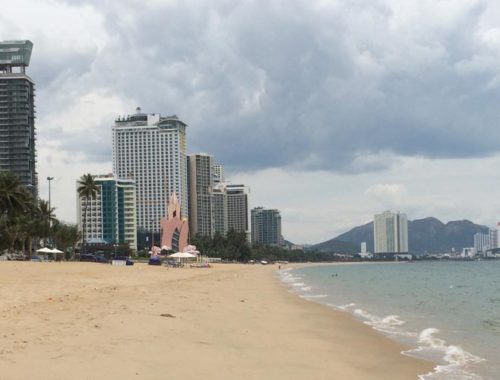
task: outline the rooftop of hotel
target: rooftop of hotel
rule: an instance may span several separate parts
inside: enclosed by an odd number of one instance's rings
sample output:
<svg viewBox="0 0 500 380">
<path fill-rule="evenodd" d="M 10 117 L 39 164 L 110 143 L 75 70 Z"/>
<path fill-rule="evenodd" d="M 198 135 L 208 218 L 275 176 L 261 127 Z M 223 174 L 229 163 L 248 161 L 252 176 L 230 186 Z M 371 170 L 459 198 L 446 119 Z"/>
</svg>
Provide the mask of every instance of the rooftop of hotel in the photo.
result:
<svg viewBox="0 0 500 380">
<path fill-rule="evenodd" d="M 0 69 L 10 69 L 13 67 L 22 67 L 29 66 L 33 45 L 32 41 L 26 40 L 17 40 L 13 41 L 0 41 Z"/>
<path fill-rule="evenodd" d="M 169 121 L 176 121 L 186 125 L 186 124 L 179 119 L 177 115 L 166 116 L 162 117 L 161 114 L 152 113 L 152 114 L 143 113 L 141 107 L 136 107 L 136 114 L 119 116 L 115 120 L 116 124 L 124 124 L 131 125 L 129 124 L 140 126 L 144 125 L 148 125 L 148 121 L 150 122 L 149 124 L 154 125 Z"/>
</svg>

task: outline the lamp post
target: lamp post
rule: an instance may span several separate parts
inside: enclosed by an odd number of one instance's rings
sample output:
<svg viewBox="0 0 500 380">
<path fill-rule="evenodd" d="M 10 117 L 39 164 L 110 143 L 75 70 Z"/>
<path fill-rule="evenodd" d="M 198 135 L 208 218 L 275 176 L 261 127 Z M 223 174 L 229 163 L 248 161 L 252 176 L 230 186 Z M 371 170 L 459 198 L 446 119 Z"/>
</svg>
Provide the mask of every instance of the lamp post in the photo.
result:
<svg viewBox="0 0 500 380">
<path fill-rule="evenodd" d="M 51 206 L 51 181 L 55 178 L 53 177 L 48 176 L 47 179 L 49 185 L 48 189 L 49 189 L 48 194 L 48 198 L 49 210 Z"/>
<path fill-rule="evenodd" d="M 52 244 L 50 236 L 50 232 L 51 222 L 50 216 L 51 206 L 51 181 L 55 178 L 53 177 L 48 176 L 47 178 L 48 184 L 48 197 L 49 215 L 49 244 Z"/>
<path fill-rule="evenodd" d="M 151 220 L 151 250 L 153 253 L 154 241 L 154 233 L 153 220 Z"/>
</svg>

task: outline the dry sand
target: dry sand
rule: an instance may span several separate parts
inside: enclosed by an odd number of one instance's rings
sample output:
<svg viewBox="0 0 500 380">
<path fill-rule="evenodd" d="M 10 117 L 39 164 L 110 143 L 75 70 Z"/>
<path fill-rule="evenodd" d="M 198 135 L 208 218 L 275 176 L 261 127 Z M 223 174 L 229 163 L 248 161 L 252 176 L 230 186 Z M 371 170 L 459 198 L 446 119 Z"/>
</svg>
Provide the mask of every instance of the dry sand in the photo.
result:
<svg viewBox="0 0 500 380">
<path fill-rule="evenodd" d="M 0 379 L 288 379 L 416 379 L 418 374 L 430 372 L 432 364 L 400 355 L 404 347 L 387 339 L 348 315 L 298 298 L 280 285 L 272 273 L 278 268 L 240 265 L 219 265 L 210 269 L 169 269 L 144 265 L 121 267 L 90 263 L 56 263 L 0 262 Z"/>
</svg>

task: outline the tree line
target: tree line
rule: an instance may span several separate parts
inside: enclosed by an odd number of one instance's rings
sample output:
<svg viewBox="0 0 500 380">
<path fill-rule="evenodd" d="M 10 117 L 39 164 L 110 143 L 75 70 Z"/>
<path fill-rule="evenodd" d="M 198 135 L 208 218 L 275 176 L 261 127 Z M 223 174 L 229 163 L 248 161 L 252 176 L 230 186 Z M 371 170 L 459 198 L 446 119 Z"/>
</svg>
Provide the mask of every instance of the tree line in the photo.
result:
<svg viewBox="0 0 500 380">
<path fill-rule="evenodd" d="M 67 258 L 74 258 L 76 246 L 81 237 L 76 225 L 62 222 L 56 219 L 54 214 L 55 208 L 50 207 L 48 201 L 34 197 L 33 193 L 29 191 L 27 187 L 21 184 L 19 178 L 10 172 L 0 172 L 0 253 L 21 254 L 25 255 L 27 259 L 31 259 L 33 253 L 38 247 L 56 246 L 67 254 Z M 55 257 L 62 260 L 62 257 Z"/>
<path fill-rule="evenodd" d="M 251 245 L 247 239 L 246 233 L 230 230 L 226 236 L 216 232 L 213 237 L 197 235 L 191 238 L 191 243 L 197 246 L 197 248 L 204 256 L 220 258 L 225 261 L 247 262 L 253 260 L 258 261 L 262 260 L 273 261 L 306 262 L 312 262 L 331 261 L 335 260 L 335 256 L 331 253 L 302 250 L 292 250 L 285 247 L 260 245 Z"/>
</svg>

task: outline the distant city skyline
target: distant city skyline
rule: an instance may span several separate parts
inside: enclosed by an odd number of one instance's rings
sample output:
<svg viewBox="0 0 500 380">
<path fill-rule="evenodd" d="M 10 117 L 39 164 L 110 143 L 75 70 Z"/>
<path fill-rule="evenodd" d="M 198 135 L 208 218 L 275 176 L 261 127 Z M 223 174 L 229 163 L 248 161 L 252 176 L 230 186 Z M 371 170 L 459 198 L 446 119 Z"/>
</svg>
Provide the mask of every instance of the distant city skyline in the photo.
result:
<svg viewBox="0 0 500 380">
<path fill-rule="evenodd" d="M 497 127 L 500 86 L 500 3 L 493 1 L 422 2 L 410 3 L 393 0 L 321 2 L 298 1 L 228 3 L 224 1 L 142 2 L 139 10 L 135 2 L 51 1 L 22 0 L 3 4 L 0 26 L 2 40 L 30 40 L 34 43 L 29 75 L 36 84 L 37 136 L 39 196 L 48 200 L 48 177 L 52 177 L 51 200 L 59 219 L 76 222 L 74 183 L 82 173 L 108 173 L 112 171 L 111 128 L 115 116 L 142 106 L 145 113 L 160 112 L 177 115 L 190 126 L 188 153 L 205 151 L 225 165 L 225 175 L 235 183 L 243 183 L 252 189 L 250 208 L 263 204 L 281 210 L 284 237 L 295 243 L 318 243 L 371 220 L 373 215 L 385 209 L 404 210 L 411 220 L 433 215 L 444 221 L 466 219 L 492 227 L 500 218 L 500 202 L 494 190 L 500 186 L 500 178 L 491 174 L 500 164 L 500 131 Z M 162 14 L 170 14 L 170 23 L 165 24 Z"/>
</svg>

